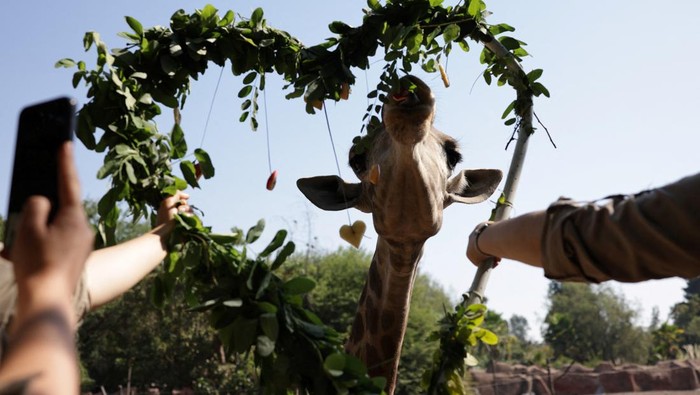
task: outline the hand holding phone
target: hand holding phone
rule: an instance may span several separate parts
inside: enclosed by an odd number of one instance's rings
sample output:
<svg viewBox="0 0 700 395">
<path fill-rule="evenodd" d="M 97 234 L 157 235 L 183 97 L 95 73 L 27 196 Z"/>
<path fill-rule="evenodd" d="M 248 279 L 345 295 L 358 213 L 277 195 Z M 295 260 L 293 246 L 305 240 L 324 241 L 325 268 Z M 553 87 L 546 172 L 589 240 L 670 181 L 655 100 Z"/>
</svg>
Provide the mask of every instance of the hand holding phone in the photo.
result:
<svg viewBox="0 0 700 395">
<path fill-rule="evenodd" d="M 51 203 L 51 212 L 49 216 L 49 223 L 53 218 L 58 208 L 58 173 L 57 156 L 58 150 L 64 142 L 73 140 L 74 133 L 75 107 L 75 100 L 63 97 L 25 107 L 20 114 L 16 145 L 11 187 L 4 241 L 4 254 L 9 254 L 14 238 L 19 217 L 25 202 L 30 196 L 39 195 L 47 197 Z"/>
</svg>

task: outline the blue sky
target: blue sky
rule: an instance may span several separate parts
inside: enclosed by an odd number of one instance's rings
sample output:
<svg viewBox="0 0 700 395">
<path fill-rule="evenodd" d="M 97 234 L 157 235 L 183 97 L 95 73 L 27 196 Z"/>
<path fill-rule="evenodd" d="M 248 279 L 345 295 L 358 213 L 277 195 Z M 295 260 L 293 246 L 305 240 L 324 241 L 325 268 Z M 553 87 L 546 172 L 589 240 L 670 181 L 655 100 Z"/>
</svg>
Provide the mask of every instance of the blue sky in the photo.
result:
<svg viewBox="0 0 700 395">
<path fill-rule="evenodd" d="M 700 3 L 690 0 L 666 2 L 661 10 L 658 2 L 623 0 L 596 7 L 592 3 L 543 1 L 488 2 L 491 23 L 505 22 L 517 28 L 513 36 L 525 42 L 532 56 L 523 60 L 524 69 L 544 68 L 542 80 L 553 96 L 536 100 L 535 109 L 559 147 L 554 149 L 543 132 L 533 135 L 513 214 L 544 208 L 560 196 L 589 200 L 615 193 L 630 193 L 668 183 L 698 171 L 700 139 L 696 118 L 699 106 L 700 79 L 695 71 L 699 63 L 697 21 Z M 339 227 L 348 222 L 348 212 L 326 213 L 307 203 L 295 186 L 296 178 L 338 173 L 324 117 L 306 115 L 301 100 L 286 101 L 278 79 L 270 78 L 266 92 L 268 126 L 260 113 L 261 128 L 256 133 L 238 121 L 240 100 L 235 96 L 242 84 L 225 68 L 216 98 L 214 94 L 221 68 L 214 65 L 194 84 L 182 116 L 190 148 L 199 146 L 212 101 L 210 120 L 202 147 L 211 154 L 218 175 L 192 194 L 192 202 L 204 211 L 204 221 L 223 233 L 233 226 L 248 228 L 262 217 L 268 222 L 268 239 L 280 228 L 287 228 L 299 246 L 309 243 L 325 251 L 347 245 L 336 235 Z M 144 26 L 167 25 L 171 14 L 181 7 L 190 13 L 208 2 L 176 0 L 102 2 L 74 1 L 51 2 L 29 0 L 6 3 L 6 18 L 0 29 L 4 42 L 0 74 L 0 88 L 4 97 L 0 112 L 0 124 L 5 142 L 0 145 L 0 208 L 6 209 L 18 113 L 24 105 L 60 95 L 71 95 L 84 103 L 86 90 L 71 88 L 72 71 L 52 67 L 63 56 L 94 63 L 94 52 L 83 53 L 82 38 L 85 31 L 98 31 L 110 47 L 121 47 L 125 42 L 115 34 L 128 29 L 123 17 L 128 14 L 140 20 Z M 483 68 L 478 62 L 479 44 L 468 55 L 455 50 L 447 65 L 452 85 L 445 89 L 437 76 L 417 73 L 434 88 L 438 105 L 436 127 L 460 140 L 464 160 L 460 168 L 508 168 L 513 150 L 503 150 L 511 132 L 499 118 L 514 94 L 509 88 L 488 86 L 478 77 Z M 476 269 L 465 259 L 466 237 L 474 225 L 488 217 L 492 204 L 449 206 L 441 233 L 428 241 L 420 268 L 456 297 L 469 288 Z M 326 26 L 335 19 L 354 25 L 361 21 L 363 2 L 342 0 L 281 2 L 248 0 L 211 3 L 221 11 L 231 10 L 248 17 L 256 6 L 264 8 L 269 25 L 286 30 L 310 46 L 331 35 Z M 539 336 L 548 282 L 539 270 L 506 260 L 492 274 L 487 288 L 488 306 L 506 317 L 519 313 L 529 319 L 532 336 Z M 343 177 L 350 182 L 356 180 L 345 161 L 353 137 L 359 133 L 366 104 L 366 92 L 376 84 L 381 62 L 368 71 L 355 70 L 358 80 L 349 101 L 326 107 Z M 653 306 L 658 306 L 664 320 L 671 305 L 682 300 L 683 279 L 671 279 L 628 285 L 609 283 L 640 309 L 640 323 L 646 323 Z M 106 191 L 106 183 L 94 179 L 102 158 L 80 148 L 78 158 L 85 197 L 97 199 Z M 272 193 L 264 189 L 268 174 L 266 128 L 269 132 L 273 168 L 279 171 L 278 186 Z M 376 237 L 370 229 L 361 247 L 372 252 Z M 168 132 L 172 118 L 167 114 L 157 121 L 162 132 Z M 350 218 L 371 224 L 371 218 L 357 211 L 349 211 Z"/>
</svg>

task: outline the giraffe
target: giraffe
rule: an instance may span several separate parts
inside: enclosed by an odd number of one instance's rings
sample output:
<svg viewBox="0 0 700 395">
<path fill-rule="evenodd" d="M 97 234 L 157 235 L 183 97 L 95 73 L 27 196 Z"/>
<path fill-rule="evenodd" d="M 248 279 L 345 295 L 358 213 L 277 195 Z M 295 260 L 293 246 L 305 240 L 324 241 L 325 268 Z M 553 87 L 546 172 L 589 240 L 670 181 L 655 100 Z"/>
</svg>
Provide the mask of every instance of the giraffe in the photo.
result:
<svg viewBox="0 0 700 395">
<path fill-rule="evenodd" d="M 443 209 L 453 203 L 477 203 L 486 199 L 495 191 L 502 177 L 502 171 L 493 169 L 462 170 L 453 178 L 449 178 L 461 159 L 456 140 L 433 127 L 435 112 L 435 98 L 430 88 L 419 78 L 408 75 L 401 78 L 385 101 L 382 110 L 382 126 L 369 149 L 360 155 L 351 149 L 349 163 L 361 183 L 347 183 L 337 176 L 322 176 L 298 179 L 297 187 L 316 206 L 325 210 L 340 210 L 351 207 L 372 214 L 373 224 L 378 236 L 375 250 L 350 334 L 345 346 L 347 352 L 359 358 L 368 366 L 370 376 L 382 376 L 387 379 L 386 390 L 390 395 L 394 391 L 400 354 L 407 323 L 413 285 L 425 241 L 439 232 L 442 222 Z"/>
</svg>

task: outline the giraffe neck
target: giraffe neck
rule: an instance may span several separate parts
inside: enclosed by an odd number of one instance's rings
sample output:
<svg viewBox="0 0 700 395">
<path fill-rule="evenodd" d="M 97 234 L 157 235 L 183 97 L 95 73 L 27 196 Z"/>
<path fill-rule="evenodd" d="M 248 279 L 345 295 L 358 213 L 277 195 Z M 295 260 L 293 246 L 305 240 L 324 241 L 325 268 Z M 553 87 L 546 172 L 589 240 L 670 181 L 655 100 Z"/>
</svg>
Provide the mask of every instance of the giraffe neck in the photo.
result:
<svg viewBox="0 0 700 395">
<path fill-rule="evenodd" d="M 417 265 L 422 253 L 424 242 L 408 244 L 392 244 L 380 235 L 360 300 L 350 336 L 346 344 L 346 351 L 356 356 L 365 362 L 371 376 L 382 376 L 387 378 L 387 393 L 392 394 L 394 390 L 401 350 L 407 322 L 413 285 L 417 271 Z"/>
</svg>

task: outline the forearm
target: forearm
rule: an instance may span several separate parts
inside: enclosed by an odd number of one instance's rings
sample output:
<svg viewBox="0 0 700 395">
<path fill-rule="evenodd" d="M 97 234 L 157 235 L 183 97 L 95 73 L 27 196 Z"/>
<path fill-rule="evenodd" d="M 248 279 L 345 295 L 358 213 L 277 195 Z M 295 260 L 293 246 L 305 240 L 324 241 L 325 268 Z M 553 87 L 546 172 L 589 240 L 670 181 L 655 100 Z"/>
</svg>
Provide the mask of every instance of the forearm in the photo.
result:
<svg viewBox="0 0 700 395">
<path fill-rule="evenodd" d="M 17 311 L 8 332 L 8 350 L 3 362 L 0 379 L 3 384 L 30 378 L 28 392 L 34 394 L 77 393 L 79 386 L 79 374 L 76 361 L 77 357 L 74 345 L 75 317 L 71 301 L 72 289 L 64 283 L 46 282 L 28 292 L 19 289 Z"/>
<path fill-rule="evenodd" d="M 538 267 L 542 267 L 542 258 L 541 239 L 545 224 L 546 211 L 537 211 L 492 224 L 481 233 L 478 238 L 478 247 L 481 252 L 496 257 L 515 260 Z"/>
<path fill-rule="evenodd" d="M 125 292 L 136 284 L 155 268 L 166 256 L 167 252 L 166 245 L 166 239 L 170 229 L 160 226 L 150 232 L 121 244 L 95 251 L 89 256 L 86 266 L 87 285 L 92 307 L 98 307 L 112 300 Z"/>
</svg>

